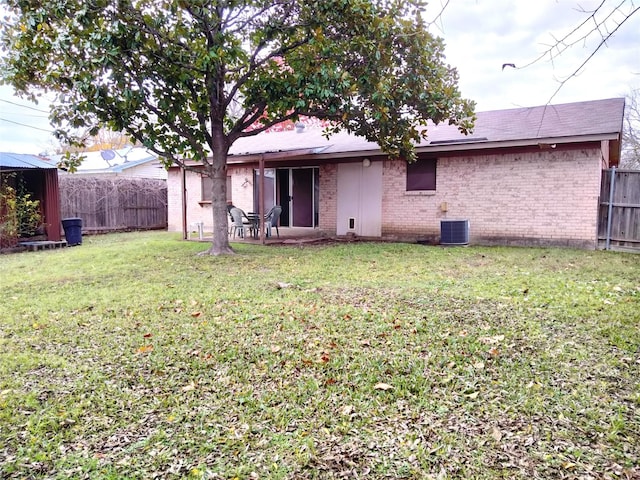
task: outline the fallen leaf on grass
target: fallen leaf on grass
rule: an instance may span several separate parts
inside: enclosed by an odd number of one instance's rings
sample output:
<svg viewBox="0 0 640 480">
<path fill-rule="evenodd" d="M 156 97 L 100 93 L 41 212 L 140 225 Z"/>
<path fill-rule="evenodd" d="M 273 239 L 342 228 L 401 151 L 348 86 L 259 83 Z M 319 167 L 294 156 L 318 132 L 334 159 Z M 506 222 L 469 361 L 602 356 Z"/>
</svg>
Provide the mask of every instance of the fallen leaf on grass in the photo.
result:
<svg viewBox="0 0 640 480">
<path fill-rule="evenodd" d="M 322 363 L 326 363 L 329 362 L 330 358 L 329 354 L 325 352 L 323 352 L 320 358 L 320 360 Z"/>
<path fill-rule="evenodd" d="M 195 311 L 191 313 L 191 315 L 192 317 L 197 318 L 201 316 L 202 314 L 203 313 L 199 311 Z"/>
<path fill-rule="evenodd" d="M 505 337 L 504 335 L 495 335 L 497 336 L 487 337 L 482 337 L 478 339 L 481 343 L 490 345 L 493 344 L 497 344 L 503 341 L 504 341 Z"/>
<path fill-rule="evenodd" d="M 492 430 L 491 435 L 494 439 L 496 442 L 500 442 L 500 441 L 502 438 L 502 433 L 499 428 L 495 427 L 493 427 Z"/>
<path fill-rule="evenodd" d="M 495 348 L 491 348 L 488 352 L 491 356 L 498 356 L 500 352 L 499 351 L 498 349 L 494 347 Z"/>
<path fill-rule="evenodd" d="M 479 391 L 477 391 L 467 394 L 466 395 L 467 398 L 472 399 L 476 399 L 479 395 Z"/>
<path fill-rule="evenodd" d="M 143 335 L 143 338 L 151 338 L 153 335 L 151 333 L 147 333 Z"/>
<path fill-rule="evenodd" d="M 148 353 L 152 351 L 153 351 L 153 345 L 143 345 L 136 350 L 136 353 L 142 354 L 143 353 Z"/>
<path fill-rule="evenodd" d="M 352 405 L 347 405 L 342 407 L 341 407 L 339 411 L 341 415 L 348 416 L 352 414 L 355 410 L 355 407 Z"/>
<path fill-rule="evenodd" d="M 196 389 L 196 387 L 195 382 L 191 382 L 191 383 L 181 388 L 181 391 L 184 392 L 192 391 Z"/>
<path fill-rule="evenodd" d="M 374 390 L 380 390 L 385 391 L 392 390 L 394 387 L 391 385 L 384 383 L 377 383 L 374 387 L 373 386 Z"/>
<path fill-rule="evenodd" d="M 270 350 L 271 350 L 272 353 L 277 353 L 281 351 L 281 347 L 277 345 L 273 345 Z"/>
</svg>

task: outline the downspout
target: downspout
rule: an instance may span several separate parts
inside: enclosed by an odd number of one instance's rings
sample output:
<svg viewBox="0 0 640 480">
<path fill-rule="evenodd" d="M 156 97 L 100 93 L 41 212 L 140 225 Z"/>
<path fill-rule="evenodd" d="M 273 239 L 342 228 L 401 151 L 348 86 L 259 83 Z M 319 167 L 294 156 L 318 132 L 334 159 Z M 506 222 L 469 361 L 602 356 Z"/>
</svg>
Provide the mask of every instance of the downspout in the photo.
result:
<svg viewBox="0 0 640 480">
<path fill-rule="evenodd" d="M 610 185 L 610 191 L 608 208 L 607 227 L 606 240 L 606 244 L 605 249 L 610 251 L 610 246 L 612 223 L 612 215 L 614 196 L 615 180 L 616 172 L 616 168 L 617 167 L 613 166 L 610 171 L 611 172 Z"/>
<path fill-rule="evenodd" d="M 266 236 L 265 237 L 264 214 L 265 195 L 264 166 L 264 153 L 262 153 L 260 157 L 259 164 L 259 175 L 260 179 L 259 184 L 259 221 L 260 239 L 262 244 L 264 245 Z"/>
<path fill-rule="evenodd" d="M 186 201 L 187 201 L 186 178 L 186 171 L 183 166 L 180 166 L 181 178 L 182 200 L 182 230 L 183 240 L 187 240 L 187 206 Z"/>
</svg>

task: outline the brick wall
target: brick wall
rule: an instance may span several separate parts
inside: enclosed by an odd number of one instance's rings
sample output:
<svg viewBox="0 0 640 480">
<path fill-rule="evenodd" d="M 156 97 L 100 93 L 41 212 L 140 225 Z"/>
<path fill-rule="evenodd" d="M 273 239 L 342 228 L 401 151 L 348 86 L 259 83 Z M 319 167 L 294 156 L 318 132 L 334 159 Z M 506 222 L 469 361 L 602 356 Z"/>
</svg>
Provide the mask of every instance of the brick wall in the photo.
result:
<svg viewBox="0 0 640 480">
<path fill-rule="evenodd" d="M 319 218 L 318 225 L 319 229 L 325 232 L 329 235 L 335 235 L 337 223 L 337 164 L 324 164 L 319 169 Z"/>
<path fill-rule="evenodd" d="M 232 201 L 235 206 L 247 212 L 254 211 L 253 194 L 253 167 L 229 166 L 228 169 L 228 173 L 232 178 Z"/>
<path fill-rule="evenodd" d="M 201 202 L 202 187 L 200 174 L 187 171 L 186 176 L 187 204 L 187 227 L 190 223 L 203 222 L 205 231 L 211 232 L 213 228 L 212 212 L 210 203 Z M 232 178 L 232 198 L 234 205 L 246 211 L 253 211 L 253 168 L 229 166 L 228 173 Z M 182 198 L 180 173 L 179 169 L 170 169 L 168 183 L 168 231 L 182 231 Z"/>
<path fill-rule="evenodd" d="M 438 241 L 441 219 L 469 219 L 471 243 L 487 244 L 560 245 L 596 248 L 598 200 L 603 156 L 599 148 L 585 149 L 439 158 L 437 166 L 437 189 L 432 192 L 406 192 L 406 165 L 405 161 L 385 160 L 383 173 L 382 234 L 385 239 Z M 335 234 L 337 218 L 337 164 L 320 165 L 319 229 L 331 235 Z M 251 168 L 231 166 L 233 203 L 248 212 L 253 209 L 253 176 Z M 210 204 L 199 204 L 201 187 L 199 174 L 187 173 L 188 206 L 187 223 L 203 221 L 207 231 L 212 225 Z M 179 172 L 173 169 L 169 174 L 169 230 L 181 231 L 181 197 Z"/>
<path fill-rule="evenodd" d="M 434 238 L 439 236 L 440 219 L 469 219 L 471 243 L 549 244 L 568 245 L 595 248 L 600 180 L 601 154 L 599 149 L 529 152 L 528 153 L 441 158 L 437 165 L 437 191 L 420 194 L 405 191 L 406 163 L 399 161 L 386 161 L 383 177 L 384 187 L 383 210 L 383 236 L 398 237 Z"/>
<path fill-rule="evenodd" d="M 181 174 L 179 169 L 171 168 L 168 173 L 167 183 L 168 191 L 168 231 L 174 231 L 178 232 L 182 230 L 182 207 L 181 184 Z"/>
</svg>

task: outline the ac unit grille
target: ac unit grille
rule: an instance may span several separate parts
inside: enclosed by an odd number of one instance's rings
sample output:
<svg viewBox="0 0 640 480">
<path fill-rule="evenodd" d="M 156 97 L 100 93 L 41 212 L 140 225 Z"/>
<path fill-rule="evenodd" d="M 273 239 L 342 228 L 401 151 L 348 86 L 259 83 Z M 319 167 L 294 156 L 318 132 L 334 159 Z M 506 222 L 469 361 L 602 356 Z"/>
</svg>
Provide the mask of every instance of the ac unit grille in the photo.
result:
<svg viewBox="0 0 640 480">
<path fill-rule="evenodd" d="M 467 245 L 469 242 L 469 220 L 441 220 L 441 239 L 440 243 L 444 245 Z"/>
</svg>

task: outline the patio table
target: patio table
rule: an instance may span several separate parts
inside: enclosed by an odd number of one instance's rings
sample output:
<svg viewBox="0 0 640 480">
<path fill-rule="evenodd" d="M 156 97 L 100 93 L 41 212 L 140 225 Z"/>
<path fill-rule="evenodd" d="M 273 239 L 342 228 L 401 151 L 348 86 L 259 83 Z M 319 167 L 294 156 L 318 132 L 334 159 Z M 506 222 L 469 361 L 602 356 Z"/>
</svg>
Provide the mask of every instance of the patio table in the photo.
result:
<svg viewBox="0 0 640 480">
<path fill-rule="evenodd" d="M 249 229 L 254 239 L 259 237 L 260 219 L 259 213 L 251 212 L 246 213 L 246 218 L 249 223 Z"/>
</svg>

